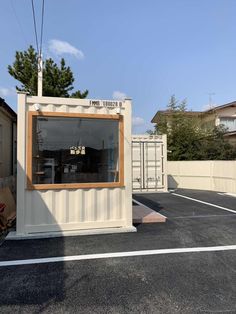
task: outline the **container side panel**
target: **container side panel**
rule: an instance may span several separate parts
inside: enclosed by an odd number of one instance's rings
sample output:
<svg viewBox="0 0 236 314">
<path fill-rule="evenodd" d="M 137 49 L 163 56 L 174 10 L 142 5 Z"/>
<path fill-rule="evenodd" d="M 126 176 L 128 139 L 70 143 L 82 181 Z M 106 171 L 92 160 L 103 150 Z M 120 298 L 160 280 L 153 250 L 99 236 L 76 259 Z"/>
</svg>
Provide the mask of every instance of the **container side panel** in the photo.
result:
<svg viewBox="0 0 236 314">
<path fill-rule="evenodd" d="M 131 151 L 131 137 L 130 133 L 131 117 L 131 113 L 130 104 L 123 101 L 120 110 L 120 114 L 124 116 L 124 123 L 130 125 L 124 128 L 124 136 L 125 140 L 124 147 L 125 157 L 125 186 L 117 188 L 99 188 L 67 190 L 27 190 L 24 182 L 24 189 L 18 189 L 22 195 L 18 196 L 23 200 L 21 206 L 25 211 L 19 225 L 21 229 L 27 233 L 72 230 L 94 228 L 123 227 L 130 226 L 130 217 L 132 217 L 132 211 L 130 178 L 126 178 L 127 173 L 129 177 L 130 160 L 126 161 L 126 159 L 131 159 L 130 155 Z M 35 111 L 35 103 L 39 103 L 41 112 L 68 113 L 101 114 L 106 114 L 117 115 L 116 107 L 96 106 L 89 106 L 89 100 L 61 99 L 57 98 L 53 104 L 54 99 L 50 97 L 36 97 L 26 96 L 25 107 L 25 111 L 21 114 L 27 116 L 27 111 Z M 17 143 L 22 143 L 22 147 L 27 146 L 27 126 L 21 125 L 23 131 L 20 132 L 20 141 Z M 22 172 L 22 177 L 26 169 L 26 163 L 23 157 L 19 161 L 21 162 Z"/>
</svg>

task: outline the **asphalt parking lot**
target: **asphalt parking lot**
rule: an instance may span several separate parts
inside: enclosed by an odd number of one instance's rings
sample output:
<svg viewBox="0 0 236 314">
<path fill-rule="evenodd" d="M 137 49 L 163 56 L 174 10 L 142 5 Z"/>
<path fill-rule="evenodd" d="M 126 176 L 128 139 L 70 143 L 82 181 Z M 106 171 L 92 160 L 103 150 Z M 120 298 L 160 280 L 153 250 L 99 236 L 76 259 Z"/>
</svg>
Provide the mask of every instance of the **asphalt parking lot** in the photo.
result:
<svg viewBox="0 0 236 314">
<path fill-rule="evenodd" d="M 178 190 L 170 193 L 136 194 L 134 199 L 159 212 L 168 218 L 166 223 L 137 225 L 137 233 L 84 236 L 35 240 L 5 241 L 0 248 L 0 261 L 16 260 L 40 259 L 34 264 L 15 266 L 0 266 L 0 312 L 9 313 L 167 313 L 236 313 L 236 197 L 211 192 L 187 190 Z M 86 256 L 92 254 L 91 258 L 56 262 L 50 262 L 50 258 L 57 257 Z M 107 253 L 106 257 L 98 258 L 97 254 Z M 40 263 L 41 258 L 49 258 L 48 262 Z M 129 256 L 128 252 L 135 252 L 136 256 Z M 120 253 L 118 257 L 112 253 Z"/>
</svg>

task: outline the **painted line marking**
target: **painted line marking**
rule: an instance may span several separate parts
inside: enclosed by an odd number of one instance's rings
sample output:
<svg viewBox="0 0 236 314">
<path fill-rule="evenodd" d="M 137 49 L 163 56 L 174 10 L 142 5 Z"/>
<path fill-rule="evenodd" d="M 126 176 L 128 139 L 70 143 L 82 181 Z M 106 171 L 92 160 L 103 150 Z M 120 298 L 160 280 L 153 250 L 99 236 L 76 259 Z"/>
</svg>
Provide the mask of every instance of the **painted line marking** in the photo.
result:
<svg viewBox="0 0 236 314">
<path fill-rule="evenodd" d="M 216 193 L 220 195 L 227 196 L 236 197 L 236 194 L 232 193 L 224 192 L 226 193 Z"/>
<path fill-rule="evenodd" d="M 121 252 L 108 253 L 92 254 L 81 255 L 69 256 L 54 257 L 46 258 L 30 259 L 22 260 L 18 260 L 0 261 L 0 267 L 13 266 L 25 265 L 40 264 L 48 263 L 63 262 L 71 261 L 90 260 L 110 258 L 130 257 L 141 256 L 159 255 L 168 254 L 188 253 L 201 252 L 214 252 L 221 251 L 236 250 L 236 245 L 230 245 L 226 246 L 221 246 L 205 247 L 183 248 L 166 249 L 148 250 L 137 251 Z"/>
<path fill-rule="evenodd" d="M 154 210 L 142 203 L 134 199 L 131 200 L 139 205 L 151 210 L 155 212 Z M 157 213 L 159 213 L 157 214 L 167 219 L 167 217 L 162 214 L 161 215 L 158 211 Z"/>
<path fill-rule="evenodd" d="M 203 201 L 189 197 L 179 194 L 175 193 L 170 193 L 173 195 L 184 198 L 190 200 L 204 204 L 214 207 L 236 214 L 236 211 L 231 209 L 226 208 L 218 205 Z"/>
<path fill-rule="evenodd" d="M 208 218 L 223 217 L 233 217 L 231 216 L 235 217 L 235 214 L 231 214 L 223 215 L 225 214 L 220 214 L 218 215 L 204 215 L 188 216 L 183 216 L 169 217 L 170 220 L 170 218 L 173 219 L 188 219 L 203 218 Z"/>
</svg>

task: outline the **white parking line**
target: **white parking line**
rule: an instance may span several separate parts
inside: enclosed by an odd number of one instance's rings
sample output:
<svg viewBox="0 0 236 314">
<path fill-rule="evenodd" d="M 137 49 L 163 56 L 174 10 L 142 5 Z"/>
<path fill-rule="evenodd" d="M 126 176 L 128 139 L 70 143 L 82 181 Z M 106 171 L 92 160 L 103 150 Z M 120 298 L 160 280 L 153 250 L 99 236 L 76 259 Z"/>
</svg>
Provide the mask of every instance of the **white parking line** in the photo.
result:
<svg viewBox="0 0 236 314">
<path fill-rule="evenodd" d="M 146 250 L 141 251 L 119 252 L 110 253 L 90 254 L 83 255 L 67 256 L 56 257 L 44 258 L 34 259 L 18 260 L 0 261 L 0 267 L 13 266 L 25 265 L 40 264 L 48 263 L 63 262 L 69 261 L 92 260 L 96 259 L 115 258 L 125 257 L 146 256 L 155 255 L 172 254 L 183 253 L 206 252 L 214 252 L 221 251 L 236 250 L 236 245 L 230 245 L 226 246 L 203 247 L 187 248 L 180 248 L 168 249 Z"/>
<path fill-rule="evenodd" d="M 208 205 L 214 207 L 236 214 L 236 211 L 231 209 L 226 208 L 215 204 L 210 203 L 196 199 L 189 197 L 179 194 L 175 193 L 170 193 L 173 195 L 187 199 L 197 202 Z"/>
<path fill-rule="evenodd" d="M 220 195 L 227 196 L 236 197 L 236 194 L 232 193 L 224 192 L 226 193 L 222 193 L 218 192 L 220 193 L 216 193 Z"/>
<path fill-rule="evenodd" d="M 190 219 L 205 218 L 214 218 L 218 217 L 216 218 L 222 217 L 220 218 L 225 217 L 233 217 L 231 216 L 235 217 L 235 214 L 220 214 L 216 215 L 204 215 L 188 216 L 176 216 L 176 217 L 174 216 L 171 218 L 176 219 Z"/>
</svg>

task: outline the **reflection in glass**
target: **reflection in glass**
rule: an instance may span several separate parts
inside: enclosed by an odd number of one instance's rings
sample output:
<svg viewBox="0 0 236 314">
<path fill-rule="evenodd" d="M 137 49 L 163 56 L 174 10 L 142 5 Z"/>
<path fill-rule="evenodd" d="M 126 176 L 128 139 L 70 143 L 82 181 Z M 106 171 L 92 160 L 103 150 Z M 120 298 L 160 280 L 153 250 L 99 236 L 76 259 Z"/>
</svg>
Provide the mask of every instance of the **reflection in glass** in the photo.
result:
<svg viewBox="0 0 236 314">
<path fill-rule="evenodd" d="M 50 117 L 37 116 L 33 118 L 33 123 L 32 172 L 33 184 L 81 183 L 114 182 L 119 182 L 119 122 L 115 120 L 87 118 Z"/>
</svg>

